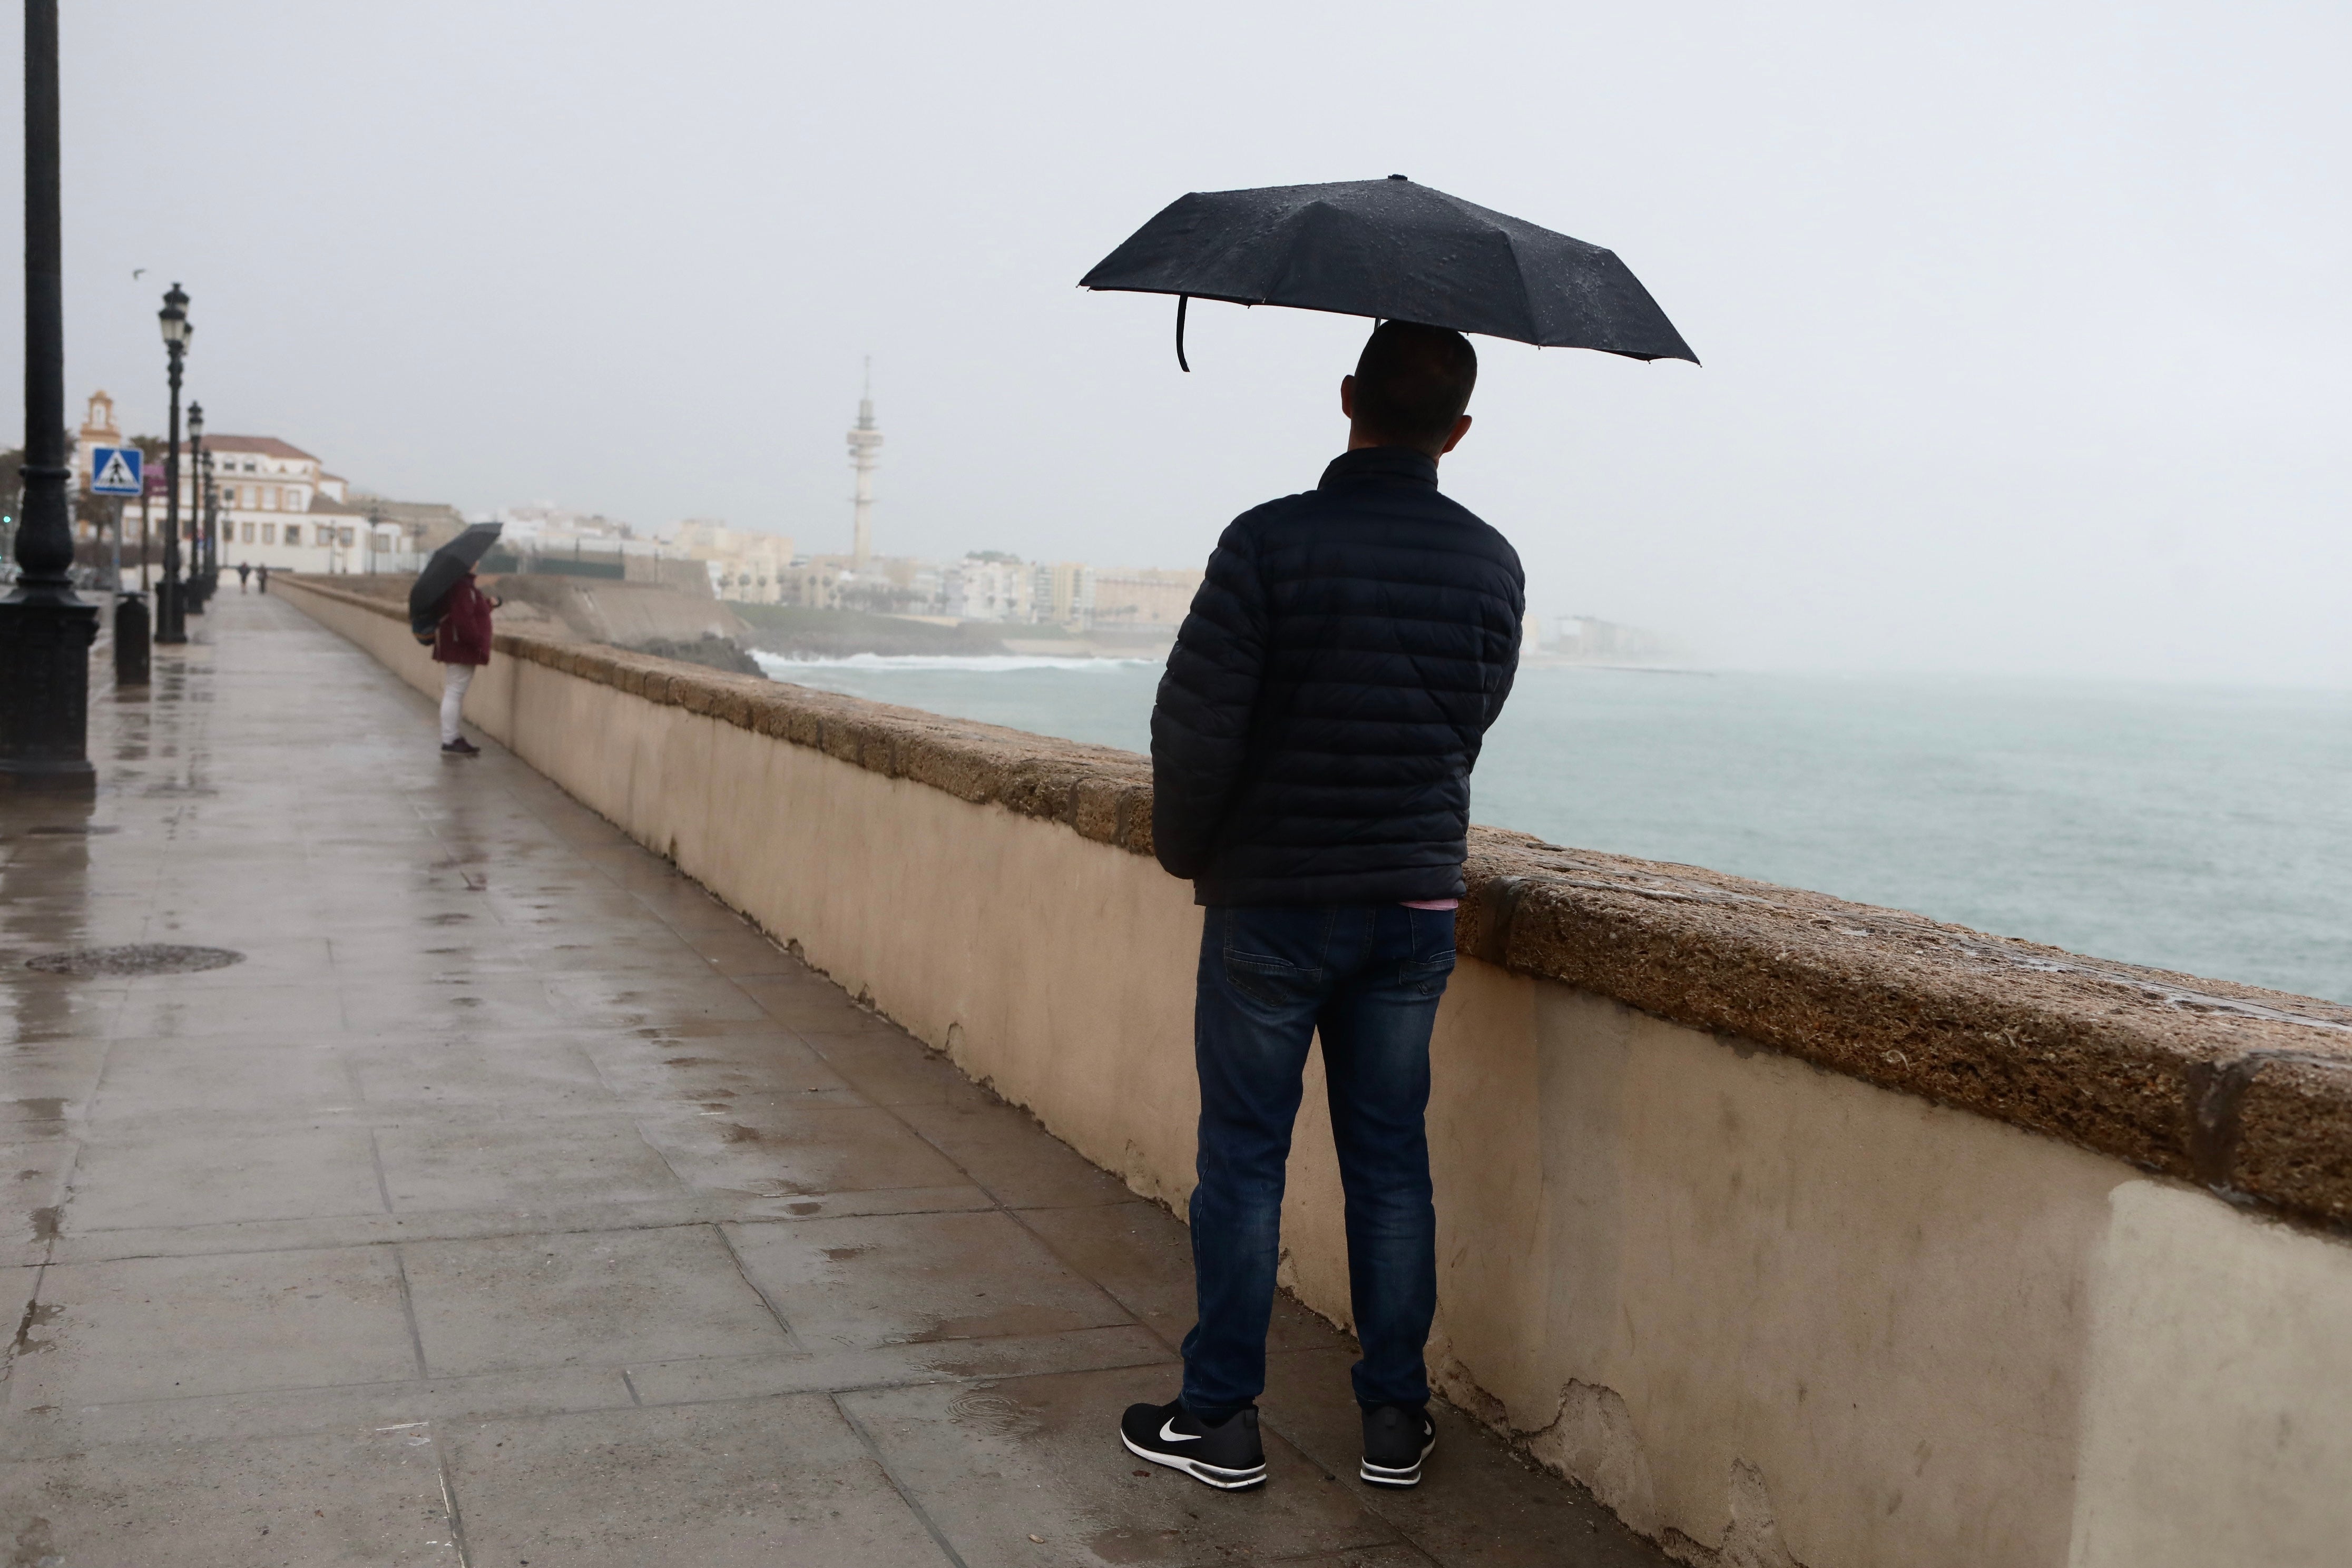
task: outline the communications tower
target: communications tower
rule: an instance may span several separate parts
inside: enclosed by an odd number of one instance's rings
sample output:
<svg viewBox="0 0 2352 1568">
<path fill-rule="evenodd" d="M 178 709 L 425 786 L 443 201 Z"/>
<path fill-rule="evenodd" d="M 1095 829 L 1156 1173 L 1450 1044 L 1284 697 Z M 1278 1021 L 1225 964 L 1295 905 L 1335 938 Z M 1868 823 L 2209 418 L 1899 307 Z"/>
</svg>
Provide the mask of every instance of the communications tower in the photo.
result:
<svg viewBox="0 0 2352 1568">
<path fill-rule="evenodd" d="M 848 448 L 856 476 L 853 557 L 855 567 L 865 568 L 872 555 L 871 513 L 873 502 L 873 475 L 877 463 L 877 451 L 885 438 L 876 426 L 871 393 L 870 361 L 868 357 L 857 422 L 847 436 Z"/>
</svg>

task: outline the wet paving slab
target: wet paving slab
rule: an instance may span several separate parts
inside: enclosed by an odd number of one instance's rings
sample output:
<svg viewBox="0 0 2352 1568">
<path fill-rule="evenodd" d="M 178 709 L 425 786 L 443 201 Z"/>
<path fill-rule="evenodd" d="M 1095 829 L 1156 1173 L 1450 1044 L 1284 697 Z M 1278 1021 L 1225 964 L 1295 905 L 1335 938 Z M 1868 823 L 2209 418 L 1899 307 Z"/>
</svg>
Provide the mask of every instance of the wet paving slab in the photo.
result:
<svg viewBox="0 0 2352 1568">
<path fill-rule="evenodd" d="M 1373 1493 L 1355 1481 L 1348 1338 L 1286 1299 L 1276 1306 L 1266 1412 L 1273 1484 L 1231 1497 L 1136 1464 L 1114 1437 L 1126 1402 L 1170 1398 L 1191 1309 L 1184 1229 L 793 958 L 661 860 L 494 746 L 474 760 L 441 756 L 428 703 L 276 597 L 219 599 L 184 649 L 158 649 L 151 690 L 114 692 L 103 642 L 92 665 L 93 802 L 0 799 L 0 1295 L 15 1331 L 0 1384 L 0 1562 L 33 1563 L 865 1564 L 1646 1564 L 1664 1562 L 1575 1489 L 1531 1469 L 1455 1413 L 1418 1493 Z"/>
</svg>

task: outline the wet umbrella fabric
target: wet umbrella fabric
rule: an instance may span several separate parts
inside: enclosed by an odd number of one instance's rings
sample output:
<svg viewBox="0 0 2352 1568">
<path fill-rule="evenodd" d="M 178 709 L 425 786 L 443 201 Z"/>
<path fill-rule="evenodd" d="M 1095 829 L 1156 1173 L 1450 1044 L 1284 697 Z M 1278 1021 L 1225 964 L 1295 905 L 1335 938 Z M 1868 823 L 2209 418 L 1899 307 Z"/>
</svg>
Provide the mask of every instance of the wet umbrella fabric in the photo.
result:
<svg viewBox="0 0 2352 1568">
<path fill-rule="evenodd" d="M 439 548 L 422 569 L 408 597 L 413 632 L 421 637 L 429 636 L 439 620 L 441 605 L 452 588 L 478 564 L 501 533 L 501 525 L 495 523 L 468 525 L 456 539 Z"/>
<path fill-rule="evenodd" d="M 1673 358 L 1699 362 L 1644 287 L 1613 253 L 1396 176 L 1375 180 L 1190 194 L 1165 208 L 1080 280 L 1084 289 L 1178 294 L 1180 363 L 1183 302 L 1192 297 L 1407 321 L 1541 345 L 1591 349 L 1643 360 Z"/>
</svg>

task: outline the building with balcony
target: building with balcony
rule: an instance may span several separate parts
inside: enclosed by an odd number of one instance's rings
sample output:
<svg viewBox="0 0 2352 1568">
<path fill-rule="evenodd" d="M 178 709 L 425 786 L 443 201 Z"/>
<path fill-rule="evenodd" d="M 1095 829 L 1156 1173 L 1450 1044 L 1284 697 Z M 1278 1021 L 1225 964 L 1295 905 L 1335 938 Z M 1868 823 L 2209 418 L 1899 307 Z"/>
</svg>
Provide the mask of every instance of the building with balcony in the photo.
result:
<svg viewBox="0 0 2352 1568">
<path fill-rule="evenodd" d="M 1081 631 L 1092 628 L 1096 607 L 1096 581 L 1094 568 L 1080 562 L 1038 563 L 1034 567 L 1032 600 L 1033 620 Z"/>
</svg>

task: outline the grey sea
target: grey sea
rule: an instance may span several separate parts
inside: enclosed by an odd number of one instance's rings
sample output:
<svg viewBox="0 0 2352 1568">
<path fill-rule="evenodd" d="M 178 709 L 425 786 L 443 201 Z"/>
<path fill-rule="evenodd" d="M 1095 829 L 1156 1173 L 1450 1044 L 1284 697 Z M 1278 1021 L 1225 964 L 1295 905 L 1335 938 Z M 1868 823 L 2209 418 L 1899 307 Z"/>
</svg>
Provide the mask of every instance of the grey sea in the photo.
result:
<svg viewBox="0 0 2352 1568">
<path fill-rule="evenodd" d="M 1474 818 L 1574 846 L 1700 866 L 1907 910 L 2084 952 L 2352 1003 L 2352 692 L 2139 686 L 1958 678 L 1842 678 L 1527 668 L 1474 776 Z M 1082 741 L 1144 750 L 1158 661 L 1024 658 L 859 658 L 803 664 L 761 657 L 777 679 Z"/>
</svg>

